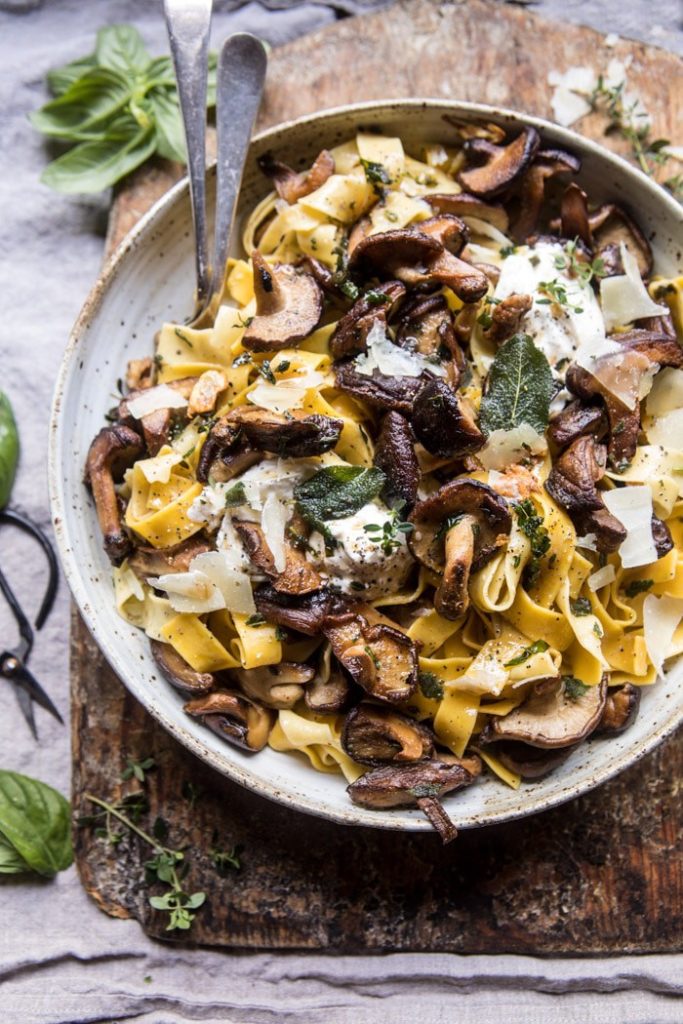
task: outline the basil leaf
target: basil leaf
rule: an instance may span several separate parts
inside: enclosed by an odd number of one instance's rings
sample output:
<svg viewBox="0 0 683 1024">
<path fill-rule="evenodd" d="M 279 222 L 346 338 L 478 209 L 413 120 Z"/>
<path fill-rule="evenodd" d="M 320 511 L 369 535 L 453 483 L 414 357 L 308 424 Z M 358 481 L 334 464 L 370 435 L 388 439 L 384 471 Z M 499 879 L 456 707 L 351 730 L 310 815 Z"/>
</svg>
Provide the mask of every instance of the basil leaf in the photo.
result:
<svg viewBox="0 0 683 1024">
<path fill-rule="evenodd" d="M 487 436 L 497 429 L 508 430 L 525 423 L 542 433 L 548 424 L 550 402 L 553 391 L 553 381 L 551 369 L 545 356 L 537 347 L 528 335 L 515 335 L 501 346 L 494 359 L 488 374 L 486 392 L 482 398 L 480 410 L 480 426 Z"/>
<path fill-rule="evenodd" d="M 30 872 L 31 868 L 27 863 L 17 852 L 11 844 L 0 834 L 0 874 L 12 874 Z"/>
<path fill-rule="evenodd" d="M 336 465 L 326 467 L 316 472 L 313 477 L 295 487 L 294 492 L 298 510 L 309 523 L 319 529 L 329 541 L 330 536 L 325 524 L 327 520 L 344 518 L 354 514 L 380 493 L 385 483 L 385 474 L 377 468 L 365 468 L 356 466 Z"/>
<path fill-rule="evenodd" d="M 0 511 L 8 504 L 12 491 L 19 454 L 19 444 L 17 428 L 10 402 L 4 393 L 0 391 Z"/>
<path fill-rule="evenodd" d="M 145 48 L 141 37 L 137 29 L 129 25 L 118 25 L 103 28 L 98 32 L 95 57 L 99 66 L 128 74 L 142 73 L 149 67 L 151 59 Z"/>
<path fill-rule="evenodd" d="M 108 188 L 140 165 L 152 155 L 156 147 L 155 127 L 141 128 L 131 119 L 132 130 L 127 139 L 122 131 L 101 139 L 82 142 L 48 165 L 41 176 L 41 181 L 58 191 L 65 193 L 95 192 Z"/>
<path fill-rule="evenodd" d="M 150 105 L 150 111 L 155 121 L 157 141 L 157 152 L 163 157 L 167 159 L 186 163 L 186 152 L 184 132 L 179 106 L 178 96 L 176 90 L 170 91 L 155 88 L 148 93 L 147 98 Z"/>
<path fill-rule="evenodd" d="M 49 89 L 55 97 L 62 95 L 72 85 L 88 71 L 97 66 L 94 54 L 73 61 L 61 67 L 48 71 L 47 78 Z"/>
<path fill-rule="evenodd" d="M 70 825 L 70 807 L 68 801 L 53 788 L 42 782 L 11 771 L 0 770 L 0 831 L 6 843 L 11 846 L 30 869 L 42 875 L 49 876 L 70 866 L 73 859 Z"/>
<path fill-rule="evenodd" d="M 130 100 L 132 93 L 131 84 L 125 76 L 116 71 L 105 68 L 94 68 L 88 71 L 57 98 L 48 102 L 39 110 L 28 115 L 33 127 L 47 135 L 74 141 L 91 138 L 95 134 L 102 131 L 104 122 L 116 115 Z"/>
</svg>

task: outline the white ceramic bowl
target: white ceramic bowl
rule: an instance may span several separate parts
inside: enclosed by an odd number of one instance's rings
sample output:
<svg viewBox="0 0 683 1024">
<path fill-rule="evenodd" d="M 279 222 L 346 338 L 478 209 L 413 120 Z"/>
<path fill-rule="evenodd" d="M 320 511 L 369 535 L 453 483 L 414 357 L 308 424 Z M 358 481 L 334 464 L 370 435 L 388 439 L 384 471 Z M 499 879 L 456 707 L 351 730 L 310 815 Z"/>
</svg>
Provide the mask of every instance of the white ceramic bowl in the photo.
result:
<svg viewBox="0 0 683 1024">
<path fill-rule="evenodd" d="M 165 195 L 139 223 L 112 257 L 87 300 L 71 336 L 59 374 L 52 413 L 50 453 L 50 487 L 53 519 L 63 567 L 78 607 L 108 661 L 131 692 L 172 735 L 218 771 L 258 793 L 300 810 L 345 823 L 406 830 L 431 829 L 419 811 L 374 812 L 350 804 L 342 777 L 318 773 L 299 757 L 266 749 L 253 757 L 226 743 L 182 711 L 183 698 L 158 676 L 146 636 L 120 619 L 115 608 L 109 563 L 104 553 L 94 509 L 81 480 L 89 442 L 102 425 L 117 379 L 124 375 L 127 359 L 151 352 L 154 334 L 162 320 L 183 319 L 192 306 L 193 258 L 187 181 L 183 181 Z M 640 172 L 593 143 L 542 120 L 484 106 L 431 101 L 397 101 L 349 106 L 306 117 L 259 134 L 252 143 L 241 198 L 241 213 L 251 208 L 270 189 L 255 160 L 268 149 L 295 167 L 307 167 L 323 146 L 330 147 L 353 135 L 358 126 L 373 126 L 401 136 L 409 150 L 424 141 L 448 141 L 456 135 L 449 118 L 495 121 L 513 130 L 529 123 L 541 130 L 546 141 L 574 151 L 584 160 L 580 179 L 592 200 L 613 200 L 631 207 L 652 243 L 657 271 L 670 275 L 682 261 L 683 210 Z M 679 664 L 664 678 L 644 692 L 639 720 L 620 737 L 584 743 L 554 774 L 513 791 L 489 776 L 445 802 L 458 828 L 475 827 L 524 816 L 566 801 L 609 779 L 652 749 L 683 720 L 683 664 Z M 215 176 L 210 172 L 209 191 Z"/>
</svg>

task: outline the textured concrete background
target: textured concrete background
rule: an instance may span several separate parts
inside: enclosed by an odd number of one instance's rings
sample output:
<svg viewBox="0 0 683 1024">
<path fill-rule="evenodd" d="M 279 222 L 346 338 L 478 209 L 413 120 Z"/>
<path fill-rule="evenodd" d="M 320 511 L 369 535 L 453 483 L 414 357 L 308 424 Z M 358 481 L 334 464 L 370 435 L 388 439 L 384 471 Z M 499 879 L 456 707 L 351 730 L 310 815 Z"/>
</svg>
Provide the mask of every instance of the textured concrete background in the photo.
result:
<svg viewBox="0 0 683 1024">
<path fill-rule="evenodd" d="M 165 1023 L 189 1019 L 260 1022 L 303 1021 L 453 1021 L 546 1021 L 549 1014 L 564 1022 L 675 1022 L 683 1013 L 673 996 L 681 993 L 680 965 L 671 957 L 544 961 L 528 958 L 395 955 L 369 958 L 281 955 L 235 955 L 166 947 L 148 941 L 135 922 L 116 922 L 101 915 L 82 892 L 73 869 L 52 882 L 3 881 L 4 917 L 0 943 L 1 1017 L 10 1024 L 132 1020 Z M 135 22 L 153 53 L 166 50 L 159 0 L 0 0 L 0 315 L 1 387 L 10 394 L 20 423 L 23 451 L 13 503 L 47 528 L 46 444 L 49 407 L 54 380 L 68 332 L 100 268 L 109 197 L 66 197 L 52 193 L 37 181 L 46 159 L 45 145 L 26 122 L 26 114 L 45 100 L 45 71 L 92 49 L 94 33 L 103 23 Z M 592 0 L 545 0 L 533 9 L 549 16 L 587 23 L 603 31 L 629 35 L 683 52 L 682 10 L 677 0 Z M 276 44 L 329 23 L 341 11 L 356 11 L 368 6 L 356 0 L 296 4 L 273 0 L 269 4 L 216 2 L 215 40 L 236 29 L 250 29 Z M 10 693 L 0 713 L 0 765 L 41 777 L 67 792 L 69 785 L 68 731 L 38 710 L 41 743 L 36 748 Z M 57 609 L 38 640 L 31 667 L 68 718 L 68 595 L 63 584 Z M 0 537 L 0 561 L 29 607 L 38 605 L 43 567 L 37 552 L 3 531 Z M 0 611 L 0 636 L 5 646 L 13 634 L 3 607 Z"/>
</svg>

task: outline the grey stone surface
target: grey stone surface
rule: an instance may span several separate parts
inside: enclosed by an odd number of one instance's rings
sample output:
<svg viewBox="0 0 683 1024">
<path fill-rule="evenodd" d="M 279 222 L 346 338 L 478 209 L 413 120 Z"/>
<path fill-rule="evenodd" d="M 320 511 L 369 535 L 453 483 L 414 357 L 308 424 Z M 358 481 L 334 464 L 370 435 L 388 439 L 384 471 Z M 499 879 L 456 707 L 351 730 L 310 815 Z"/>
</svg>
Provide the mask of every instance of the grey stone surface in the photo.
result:
<svg viewBox="0 0 683 1024">
<path fill-rule="evenodd" d="M 52 882 L 3 880 L 3 926 L 0 932 L 0 1009 L 6 1024 L 70 1024 L 77 1021 L 140 1021 L 168 1024 L 183 1020 L 251 1022 L 322 1021 L 404 1022 L 477 1021 L 544 1022 L 551 1016 L 564 1022 L 631 1024 L 680 1021 L 683 1012 L 674 997 L 681 994 L 680 962 L 671 957 L 544 961 L 526 957 L 392 956 L 360 958 L 307 955 L 230 954 L 166 946 L 148 941 L 135 922 L 109 920 L 86 898 L 72 869 Z M 29 127 L 25 115 L 43 101 L 45 70 L 90 50 L 97 27 L 128 20 L 138 25 L 153 53 L 166 49 L 158 0 L 1 0 L 0 5 L 0 349 L 2 356 L 0 386 L 11 395 L 21 429 L 23 450 L 14 503 L 49 528 L 46 476 L 47 421 L 53 384 L 70 326 L 99 271 L 109 197 L 66 197 L 54 194 L 37 181 L 46 156 L 43 142 Z M 534 9 L 683 50 L 679 8 L 675 2 L 546 0 Z M 7 692 L 0 716 L 0 765 L 46 779 L 67 793 L 69 786 L 69 732 L 38 710 L 41 743 L 35 746 L 12 697 Z M 273 0 L 267 13 L 260 4 L 217 3 L 216 39 L 238 28 L 251 29 L 275 44 L 330 22 L 336 10 L 356 10 L 365 5 L 355 0 L 294 4 Z M 68 719 L 68 595 L 63 584 L 57 608 L 38 640 L 31 666 Z M 44 569 L 36 550 L 1 531 L 0 560 L 29 607 L 37 602 Z M 12 630 L 3 606 L 0 610 L 0 637 L 11 643 Z"/>
</svg>

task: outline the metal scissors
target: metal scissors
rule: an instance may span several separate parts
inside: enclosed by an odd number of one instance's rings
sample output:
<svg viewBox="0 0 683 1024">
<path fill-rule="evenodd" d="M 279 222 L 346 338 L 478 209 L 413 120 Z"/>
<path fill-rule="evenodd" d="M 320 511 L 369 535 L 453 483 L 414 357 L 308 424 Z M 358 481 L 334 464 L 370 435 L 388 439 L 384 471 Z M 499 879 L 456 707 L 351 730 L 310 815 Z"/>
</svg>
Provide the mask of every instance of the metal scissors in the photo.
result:
<svg viewBox="0 0 683 1024">
<path fill-rule="evenodd" d="M 63 724 L 63 719 L 51 699 L 29 670 L 26 665 L 33 646 L 34 630 L 4 574 L 0 568 L 0 590 L 5 597 L 18 626 L 20 641 L 15 647 L 0 652 L 0 675 L 9 681 L 13 687 L 23 714 L 35 739 L 38 738 L 34 715 L 33 702 L 39 704 Z M 0 512 L 0 526 L 6 524 L 15 526 L 31 536 L 39 543 L 46 557 L 48 565 L 48 582 L 42 602 L 35 621 L 35 630 L 41 630 L 53 606 L 58 584 L 58 571 L 56 557 L 48 540 L 39 528 L 28 519 L 14 511 L 5 509 Z"/>
</svg>

